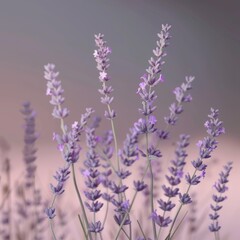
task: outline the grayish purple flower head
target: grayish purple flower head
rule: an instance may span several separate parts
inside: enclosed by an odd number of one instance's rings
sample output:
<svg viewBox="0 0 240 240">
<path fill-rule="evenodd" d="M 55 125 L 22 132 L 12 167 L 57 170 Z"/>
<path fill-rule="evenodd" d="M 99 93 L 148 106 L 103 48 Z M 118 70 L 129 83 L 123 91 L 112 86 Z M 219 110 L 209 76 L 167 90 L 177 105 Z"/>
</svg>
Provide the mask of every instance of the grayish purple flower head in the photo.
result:
<svg viewBox="0 0 240 240">
<path fill-rule="evenodd" d="M 47 81 L 47 88 L 46 95 L 47 95 L 51 96 L 50 105 L 51 103 L 54 107 L 52 114 L 55 118 L 62 119 L 66 118 L 68 116 L 69 112 L 70 111 L 66 108 L 62 108 L 61 105 L 64 103 L 65 99 L 63 96 L 63 93 L 64 91 L 61 85 L 61 81 L 56 79 L 58 78 L 59 72 L 55 72 L 55 65 L 50 63 L 44 66 L 45 71 L 44 72 L 44 77 Z"/>
<path fill-rule="evenodd" d="M 214 187 L 218 194 L 214 194 L 212 197 L 212 198 L 214 202 L 215 203 L 210 205 L 211 209 L 213 212 L 209 214 L 209 216 L 212 221 L 212 222 L 209 226 L 209 230 L 212 232 L 217 232 L 219 231 L 221 227 L 219 224 L 219 213 L 218 213 L 222 207 L 221 203 L 228 198 L 226 197 L 228 196 L 224 196 L 224 194 L 228 189 L 228 187 L 226 186 L 229 181 L 228 179 L 231 171 L 232 169 L 232 162 L 229 162 L 224 166 L 222 171 L 220 172 L 218 181 L 214 184 Z"/>
<path fill-rule="evenodd" d="M 26 165 L 26 183 L 25 181 L 26 187 L 32 187 L 34 184 L 36 168 L 35 159 L 36 161 L 36 152 L 37 150 L 35 146 L 35 143 L 38 137 L 38 135 L 35 131 L 35 117 L 36 113 L 35 112 L 31 107 L 30 103 L 26 101 L 23 105 L 23 109 L 21 111 L 24 116 L 25 121 L 24 130 L 25 128 L 24 139 L 24 144 L 25 142 L 23 153 L 24 161 Z"/>
<path fill-rule="evenodd" d="M 178 115 L 179 115 L 183 112 L 184 108 L 183 107 L 183 103 L 190 102 L 192 101 L 192 98 L 190 94 L 187 94 L 188 91 L 192 89 L 192 82 L 193 82 L 195 78 L 192 76 L 188 76 L 190 77 L 186 77 L 185 80 L 187 82 L 182 83 L 180 87 L 176 87 L 173 92 L 175 94 L 176 102 L 172 103 L 169 108 L 170 112 L 170 115 L 164 118 L 166 123 L 169 125 L 175 125 L 178 119 Z"/>
<path fill-rule="evenodd" d="M 199 148 L 199 156 L 197 160 L 192 160 L 192 164 L 196 171 L 200 172 L 199 176 L 195 174 L 192 176 L 188 173 L 185 177 L 189 185 L 196 185 L 200 183 L 201 179 L 205 176 L 205 172 L 208 165 L 204 163 L 204 159 L 207 159 L 211 157 L 211 154 L 213 150 L 217 148 L 218 143 L 215 138 L 219 136 L 225 132 L 222 121 L 218 120 L 219 111 L 212 108 L 211 107 L 211 112 L 208 116 L 209 118 L 204 125 L 206 128 L 209 136 L 205 137 L 203 140 L 199 141 L 197 145 Z"/>
<path fill-rule="evenodd" d="M 137 92 L 141 98 L 142 100 L 142 107 L 143 108 L 139 109 L 140 113 L 144 115 L 145 116 L 151 116 L 156 108 L 153 104 L 157 97 L 156 93 L 153 89 L 158 83 L 163 81 L 163 79 L 161 73 L 161 68 L 164 63 L 163 58 L 167 55 L 165 51 L 165 47 L 169 45 L 170 34 L 169 33 L 171 26 L 166 24 L 167 25 L 162 25 L 162 29 L 160 33 L 158 34 L 159 40 L 157 41 L 157 45 L 156 49 L 153 50 L 154 57 L 151 57 L 149 61 L 149 66 L 146 70 L 147 73 L 142 76 L 141 78 L 142 82 L 139 85 L 138 91 Z"/>
<path fill-rule="evenodd" d="M 154 221 L 158 221 L 155 223 L 162 227 L 167 227 L 169 223 L 173 222 L 172 221 L 170 217 L 165 216 L 165 212 L 170 212 L 175 206 L 175 204 L 170 200 L 173 198 L 179 195 L 179 188 L 177 187 L 181 182 L 181 180 L 183 176 L 183 170 L 186 164 L 186 157 L 188 156 L 186 152 L 186 148 L 188 147 L 189 143 L 189 135 L 186 135 L 182 134 L 181 136 L 180 134 L 180 139 L 177 143 L 177 147 L 175 151 L 175 159 L 171 161 L 172 166 L 168 169 L 170 173 L 170 175 L 166 175 L 166 178 L 170 186 L 163 185 L 162 187 L 164 192 L 164 195 L 168 198 L 166 201 L 162 199 L 158 200 L 159 207 L 164 213 L 161 217 L 161 215 L 157 215 L 157 212 L 155 211 L 152 216 Z M 187 199 L 182 199 L 182 195 L 181 198 L 184 203 Z"/>
<path fill-rule="evenodd" d="M 100 33 L 97 35 L 95 35 L 95 42 L 98 49 L 94 51 L 93 55 L 97 64 L 97 68 L 99 71 L 99 79 L 102 84 L 102 88 L 100 89 L 99 90 L 100 94 L 102 95 L 101 100 L 102 103 L 107 105 L 109 107 L 113 100 L 113 98 L 111 95 L 112 91 L 113 93 L 113 89 L 111 86 L 107 86 L 107 82 L 108 82 L 110 78 L 107 71 L 110 65 L 109 63 L 109 59 L 108 55 L 111 53 L 111 49 L 106 45 L 106 41 L 103 40 L 104 35 Z M 112 119 L 116 117 L 116 114 L 114 110 L 108 107 L 108 109 L 105 113 L 105 117 L 108 119 Z"/>
</svg>

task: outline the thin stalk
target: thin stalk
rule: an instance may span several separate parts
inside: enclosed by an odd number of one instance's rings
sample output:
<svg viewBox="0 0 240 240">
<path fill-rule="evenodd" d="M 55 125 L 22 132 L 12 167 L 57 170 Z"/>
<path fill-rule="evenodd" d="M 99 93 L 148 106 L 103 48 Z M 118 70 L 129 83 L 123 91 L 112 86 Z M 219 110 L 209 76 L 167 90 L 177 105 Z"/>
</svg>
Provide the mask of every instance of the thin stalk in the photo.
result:
<svg viewBox="0 0 240 240">
<path fill-rule="evenodd" d="M 120 234 L 120 232 L 126 219 L 130 212 L 132 208 L 136 198 L 138 192 L 136 189 L 132 200 L 128 211 L 125 214 L 121 224 L 120 225 L 117 233 L 115 238 L 113 239 L 117 240 Z M 144 172 L 143 176 L 141 180 L 143 181 L 144 177 L 145 177 L 149 167 L 149 163 L 148 161 L 147 166 Z"/>
<path fill-rule="evenodd" d="M 109 202 L 107 201 L 106 209 L 104 218 L 103 223 L 103 229 L 104 227 L 107 219 L 109 207 Z M 108 187 L 107 189 L 107 194 L 108 192 Z"/>
<path fill-rule="evenodd" d="M 170 240 L 171 238 L 171 233 L 173 229 L 174 225 L 181 210 L 183 206 L 183 203 L 181 203 L 179 207 L 172 223 L 171 227 L 169 231 L 169 233 L 166 239 L 166 240 Z M 184 193 L 187 194 L 188 194 L 192 185 L 190 184 L 189 184 L 186 192 Z M 197 170 L 196 168 L 191 178 L 193 178 L 195 175 L 197 171 Z"/>
<path fill-rule="evenodd" d="M 111 121 L 111 126 L 113 134 L 114 140 L 115 150 L 117 162 L 117 169 L 120 170 L 120 163 L 118 153 L 118 146 L 116 132 L 114 123 L 113 119 L 109 120 Z M 108 109 L 110 113 L 111 110 L 110 105 L 108 105 Z"/>
<path fill-rule="evenodd" d="M 9 219 L 10 217 L 9 222 L 9 235 L 11 240 L 12 228 L 12 224 L 11 213 L 12 211 L 11 206 L 12 204 L 11 195 L 12 194 L 8 194 L 8 203 Z M 9 159 L 6 159 L 8 165 L 7 174 L 8 188 L 8 192 L 10 193 L 11 185 L 11 178 L 10 167 L 10 163 Z"/>
<path fill-rule="evenodd" d="M 107 161 L 110 165 L 115 174 L 116 174 L 116 170 L 117 171 L 115 167 L 114 166 L 111 161 Z M 103 151 L 97 144 L 97 150 L 100 151 L 100 149 L 102 153 Z M 102 156 L 101 156 L 102 158 L 104 157 Z M 100 155 L 100 154 L 99 153 L 99 155 Z M 104 155 L 105 155 L 105 154 L 104 153 Z M 107 157 L 106 156 L 106 158 L 107 158 Z"/>
<path fill-rule="evenodd" d="M 84 218 L 87 228 L 88 229 L 89 225 L 86 213 L 83 202 L 81 196 L 77 183 L 76 178 L 74 164 L 71 164 L 73 180 L 76 193 L 77 193 L 78 198 L 83 214 Z M 62 118 L 60 119 L 61 125 L 61 129 L 64 135 L 65 134 L 66 134 L 65 128 L 64 125 L 65 125 L 64 123 L 64 119 Z M 90 240 L 92 240 L 92 238 L 91 234 L 88 230 L 88 234 L 90 238 Z M 60 112 L 61 110 L 61 106 L 59 103 L 58 108 Z"/>
<path fill-rule="evenodd" d="M 124 229 L 125 228 L 120 229 L 122 230 L 126 237 L 130 240 L 130 238 Z"/>
<path fill-rule="evenodd" d="M 75 172 L 74 164 L 71 164 L 72 169 L 72 173 L 74 185 L 78 198 L 81 208 L 83 212 L 84 219 L 88 229 L 88 226 L 89 228 L 89 224 L 86 213 L 83 202 L 81 196 L 77 183 L 76 179 Z M 89 229 L 88 232 L 88 234 L 90 238 L 90 240 L 92 240 L 92 237 L 90 231 L 89 233 Z"/>
<path fill-rule="evenodd" d="M 96 213 L 94 211 L 93 215 L 93 219 L 94 223 L 95 226 L 96 220 Z M 97 240 L 97 233 L 95 231 L 95 240 Z"/>
<path fill-rule="evenodd" d="M 148 150 L 149 144 L 148 137 L 148 133 L 146 133 L 146 138 L 147 160 L 149 165 L 150 175 L 151 179 L 150 177 L 150 197 L 151 209 L 151 213 L 155 212 L 154 211 L 154 203 L 153 194 L 154 184 L 154 180 L 152 168 L 151 161 L 149 157 Z M 152 218 L 152 223 L 154 238 L 154 240 L 157 240 L 157 235 L 156 226 L 154 221 Z"/>
<path fill-rule="evenodd" d="M 157 236 L 157 239 L 159 239 L 161 233 L 162 227 L 160 226 Z M 162 217 L 164 218 L 162 219 L 164 219 L 166 212 L 165 210 Z M 170 198 L 169 197 L 169 199 L 170 199 Z M 169 200 L 168 199 L 168 201 L 169 201 Z"/>
<path fill-rule="evenodd" d="M 147 239 L 140 224 L 138 220 L 137 221 L 138 225 L 142 234 L 144 238 L 144 240 L 148 240 Z"/>
<path fill-rule="evenodd" d="M 84 234 L 86 240 L 88 240 L 88 236 L 84 227 L 84 225 L 81 219 L 80 214 L 78 214 L 79 221 L 82 227 Z"/>
<path fill-rule="evenodd" d="M 129 228 L 129 232 L 130 240 L 132 240 L 132 223 L 130 221 Z M 130 220 L 130 217 L 129 218 Z"/>
<path fill-rule="evenodd" d="M 53 239 L 56 240 L 57 240 L 54 230 L 53 225 L 53 223 L 51 219 L 48 221 L 50 221 L 50 225 Z"/>
<path fill-rule="evenodd" d="M 178 225 L 174 231 L 171 237 L 172 238 L 179 228 L 186 216 L 188 212 L 186 212 Z"/>
<path fill-rule="evenodd" d="M 111 126 L 113 134 L 115 148 L 115 152 L 117 161 L 117 170 L 120 171 L 120 162 L 118 152 L 118 145 L 116 132 L 114 122 L 112 118 L 111 120 Z M 122 194 L 118 194 L 118 197 L 119 201 L 126 200 L 126 196 L 124 191 Z M 123 179 L 119 178 L 119 185 L 122 186 L 123 184 L 122 180 Z M 107 106 L 109 113 L 111 112 L 111 108 L 109 103 Z M 132 232 L 131 234 L 131 226 L 129 226 L 129 231 L 131 237 Z M 103 84 L 105 87 L 105 82 Z M 130 221 L 130 218 L 128 214 L 129 219 Z"/>
</svg>

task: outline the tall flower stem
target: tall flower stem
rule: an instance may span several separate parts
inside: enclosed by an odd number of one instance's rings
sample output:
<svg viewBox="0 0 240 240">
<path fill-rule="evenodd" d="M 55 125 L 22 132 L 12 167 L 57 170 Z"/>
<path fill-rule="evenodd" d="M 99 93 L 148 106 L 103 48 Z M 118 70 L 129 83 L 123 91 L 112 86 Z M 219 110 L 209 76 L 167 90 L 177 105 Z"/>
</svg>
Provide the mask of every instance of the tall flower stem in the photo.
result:
<svg viewBox="0 0 240 240">
<path fill-rule="evenodd" d="M 111 121 L 111 126 L 114 139 L 115 151 L 117 162 L 117 170 L 120 170 L 120 163 L 118 153 L 118 145 L 116 132 L 114 123 L 113 119 L 109 120 Z M 110 113 L 112 111 L 110 106 L 109 104 L 107 106 Z"/>
<path fill-rule="evenodd" d="M 134 203 L 137 196 L 138 191 L 136 190 L 133 197 L 129 208 L 127 212 L 126 212 L 120 225 L 116 235 L 114 239 L 117 240 L 119 236 L 124 223 L 130 212 L 132 208 Z M 141 181 L 143 181 L 146 175 L 149 168 L 149 163 L 148 161 L 147 166 L 142 177 Z"/>
<path fill-rule="evenodd" d="M 78 198 L 83 214 L 84 218 L 87 228 L 89 227 L 89 224 L 86 213 L 83 202 L 81 196 L 77 183 L 76 178 L 74 164 L 71 164 L 72 172 L 73 179 L 75 190 L 77 194 Z M 90 232 L 88 230 L 88 234 L 90 238 L 90 240 L 92 240 L 92 237 Z"/>
<path fill-rule="evenodd" d="M 147 160 L 150 172 L 150 197 L 151 209 L 151 213 L 154 212 L 154 201 L 153 194 L 154 182 L 154 178 L 153 174 L 151 161 L 149 157 L 148 149 L 149 145 L 148 133 L 146 133 L 146 142 L 147 156 Z M 154 240 L 157 240 L 157 236 L 156 227 L 154 220 L 152 218 L 152 223 L 154 238 Z"/>
<path fill-rule="evenodd" d="M 176 221 L 181 210 L 184 204 L 182 202 L 179 207 L 172 223 L 169 231 L 168 235 L 165 240 L 171 240 L 172 237 L 171 234 Z M 186 192 L 184 193 L 187 194 L 188 194 L 192 185 L 190 184 L 189 184 Z M 195 169 L 191 179 L 194 179 L 192 178 L 196 175 L 197 169 Z"/>
<path fill-rule="evenodd" d="M 92 240 L 92 238 L 91 234 L 88 230 L 89 224 L 85 209 L 81 196 L 76 179 L 76 177 L 74 163 L 71 164 L 72 175 L 75 191 L 76 191 L 80 206 L 82 210 L 83 214 L 84 220 L 86 224 L 87 229 L 89 237 L 90 237 L 90 240 Z M 64 119 L 62 118 L 60 119 L 61 125 L 61 129 L 64 135 L 65 134 L 66 134 L 65 128 Z M 58 108 L 60 112 L 61 110 L 61 105 L 58 105 Z M 84 232 L 87 230 L 83 230 Z"/>
<path fill-rule="evenodd" d="M 54 231 L 53 224 L 52 220 L 48 220 L 50 221 L 50 225 L 52 234 L 54 240 L 57 240 L 56 236 Z"/>
</svg>

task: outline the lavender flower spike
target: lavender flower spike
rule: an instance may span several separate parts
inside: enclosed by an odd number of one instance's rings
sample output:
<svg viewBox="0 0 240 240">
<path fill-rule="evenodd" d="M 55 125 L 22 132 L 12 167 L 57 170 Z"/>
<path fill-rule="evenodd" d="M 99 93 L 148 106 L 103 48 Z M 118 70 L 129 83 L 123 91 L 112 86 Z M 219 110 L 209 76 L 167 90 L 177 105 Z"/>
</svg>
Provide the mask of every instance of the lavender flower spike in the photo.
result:
<svg viewBox="0 0 240 240">
<path fill-rule="evenodd" d="M 170 112 L 170 115 L 164 118 L 165 122 L 169 125 L 175 125 L 178 119 L 178 115 L 180 115 L 183 111 L 183 103 L 192 101 L 192 98 L 190 94 L 187 94 L 188 91 L 192 89 L 192 82 L 193 82 L 195 78 L 192 76 L 188 76 L 190 77 L 186 77 L 185 80 L 187 82 L 182 83 L 180 87 L 176 87 L 173 92 L 175 94 L 176 102 L 172 103 L 169 108 Z"/>
<path fill-rule="evenodd" d="M 110 78 L 108 75 L 107 71 L 110 65 L 108 56 L 111 52 L 110 48 L 106 45 L 106 41 L 103 40 L 104 35 L 100 33 L 97 35 L 95 35 L 95 41 L 96 45 L 99 49 L 95 50 L 93 55 L 97 64 L 97 68 L 99 71 L 99 79 L 102 84 L 102 87 L 103 88 L 99 89 L 100 94 L 102 95 L 101 100 L 102 103 L 107 105 L 108 107 L 108 111 L 105 111 L 105 117 L 110 120 L 116 117 L 116 114 L 114 110 L 113 110 L 109 107 L 113 100 L 113 99 L 114 98 L 109 95 L 113 92 L 113 88 L 111 86 L 107 86 L 106 83 Z"/>
<path fill-rule="evenodd" d="M 156 106 L 153 106 L 153 102 L 157 97 L 156 93 L 151 89 L 158 84 L 158 83 L 163 81 L 162 75 L 160 74 L 162 70 L 161 67 L 164 63 L 163 58 L 167 55 L 165 51 L 164 50 L 165 47 L 169 45 L 169 41 L 170 37 L 169 31 L 171 27 L 170 25 L 166 24 L 167 25 L 162 25 L 162 29 L 161 31 L 158 35 L 159 39 L 157 42 L 157 47 L 153 51 L 155 59 L 152 56 L 149 61 L 149 66 L 146 70 L 147 73 L 142 76 L 141 78 L 142 82 L 139 85 L 138 91 L 137 92 L 140 96 L 142 100 L 142 108 L 138 110 L 145 116 L 148 116 L 152 114 L 156 108 Z"/>
<path fill-rule="evenodd" d="M 44 72 L 44 77 L 47 81 L 47 88 L 46 95 L 50 95 L 51 97 L 50 103 L 54 106 L 54 108 L 52 114 L 55 118 L 62 119 L 68 116 L 69 112 L 70 111 L 66 108 L 62 108 L 61 106 L 64 102 L 65 98 L 64 99 L 63 94 L 64 90 L 62 89 L 61 82 L 60 80 L 57 80 L 57 78 L 59 74 L 59 72 L 55 72 L 55 65 L 50 63 L 44 66 L 45 71 Z"/>
<path fill-rule="evenodd" d="M 200 183 L 201 179 L 205 176 L 205 172 L 208 165 L 204 163 L 204 159 L 207 159 L 211 157 L 211 154 L 213 150 L 217 148 L 218 143 L 215 138 L 219 136 L 225 132 L 222 121 L 218 120 L 219 111 L 212 108 L 211 109 L 211 113 L 208 115 L 209 119 L 205 122 L 204 126 L 206 127 L 208 135 L 209 135 L 202 140 L 198 142 L 197 146 L 199 147 L 199 157 L 195 160 L 192 161 L 192 164 L 195 169 L 195 173 L 191 178 L 189 174 L 188 173 L 185 177 L 189 185 L 196 185 Z M 200 174 L 196 176 L 196 172 L 200 172 Z"/>
<path fill-rule="evenodd" d="M 209 225 L 209 229 L 210 231 L 215 233 L 219 231 L 221 227 L 218 220 L 220 215 L 218 213 L 219 211 L 222 207 L 223 206 L 219 204 L 222 202 L 227 198 L 226 196 L 222 196 L 228 189 L 229 188 L 225 185 L 228 183 L 228 178 L 232 169 L 232 162 L 229 162 L 224 166 L 222 171 L 220 172 L 218 182 L 217 181 L 214 185 L 214 187 L 218 193 L 218 195 L 213 194 L 212 198 L 215 204 L 210 206 L 213 213 L 209 214 L 209 216 L 212 221 L 213 222 Z"/>
<path fill-rule="evenodd" d="M 23 105 L 23 109 L 21 111 L 25 118 L 25 127 L 24 125 L 25 131 L 24 140 L 25 144 L 23 152 L 24 154 L 24 161 L 26 165 L 26 180 L 25 184 L 27 188 L 33 187 L 35 179 L 36 166 L 35 162 L 36 158 L 36 152 L 37 150 L 35 146 L 35 143 L 38 137 L 38 135 L 35 131 L 35 117 L 36 113 L 35 112 L 31 107 L 30 103 L 26 101 Z"/>
</svg>

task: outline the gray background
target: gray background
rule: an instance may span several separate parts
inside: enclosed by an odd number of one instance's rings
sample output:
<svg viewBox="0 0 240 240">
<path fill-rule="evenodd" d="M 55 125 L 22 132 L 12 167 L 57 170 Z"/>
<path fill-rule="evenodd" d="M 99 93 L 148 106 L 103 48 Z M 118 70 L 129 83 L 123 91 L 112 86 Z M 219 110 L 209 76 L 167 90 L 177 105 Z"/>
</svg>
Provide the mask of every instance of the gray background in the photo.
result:
<svg viewBox="0 0 240 240">
<path fill-rule="evenodd" d="M 22 131 L 20 127 L 22 119 L 18 109 L 23 101 L 27 100 L 31 101 L 38 114 L 38 128 L 41 135 L 42 143 L 46 142 L 52 133 L 52 129 L 57 129 L 58 125 L 51 117 L 51 107 L 45 94 L 45 81 L 43 77 L 43 65 L 49 62 L 54 62 L 60 72 L 63 86 L 65 90 L 66 104 L 71 112 L 70 122 L 78 118 L 87 106 L 94 107 L 98 115 L 102 116 L 104 108 L 99 101 L 97 72 L 92 54 L 94 50 L 94 34 L 100 32 L 105 34 L 105 38 L 112 49 L 110 73 L 115 99 L 113 105 L 118 115 L 117 122 L 120 139 L 124 137 L 127 130 L 139 116 L 137 109 L 140 105 L 140 100 L 136 93 L 139 82 L 139 78 L 144 72 L 148 65 L 147 61 L 151 56 L 161 24 L 168 23 L 172 25 L 171 36 L 171 44 L 167 50 L 168 54 L 163 71 L 165 82 L 158 86 L 158 106 L 157 117 L 161 120 L 168 112 L 168 107 L 173 100 L 172 90 L 184 80 L 185 75 L 192 75 L 197 76 L 192 93 L 194 101 L 186 107 L 186 111 L 176 131 L 190 133 L 194 136 L 204 131 L 202 125 L 211 106 L 219 109 L 226 128 L 228 138 L 239 138 L 239 124 L 240 120 L 239 107 L 239 65 L 240 49 L 239 45 L 240 35 L 240 18 L 238 1 L 182 1 L 126 0 L 116 1 L 112 0 L 66 1 L 32 1 L 20 0 L 18 1 L 1 1 L 0 8 L 0 30 L 1 34 L 0 47 L 0 77 L 1 81 L 0 96 L 1 122 L 0 134 L 13 144 L 20 144 Z M 108 123 L 103 123 L 103 128 L 108 128 Z"/>
</svg>

